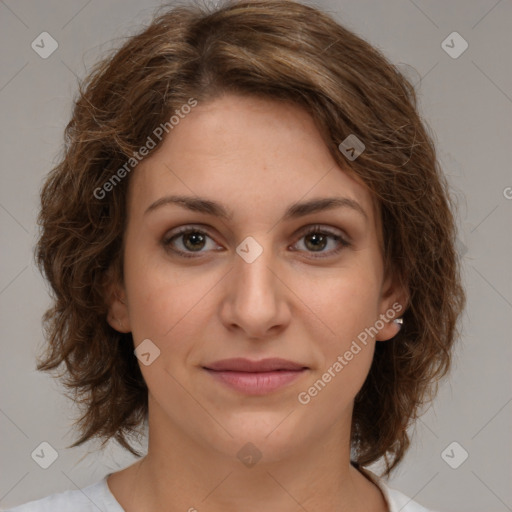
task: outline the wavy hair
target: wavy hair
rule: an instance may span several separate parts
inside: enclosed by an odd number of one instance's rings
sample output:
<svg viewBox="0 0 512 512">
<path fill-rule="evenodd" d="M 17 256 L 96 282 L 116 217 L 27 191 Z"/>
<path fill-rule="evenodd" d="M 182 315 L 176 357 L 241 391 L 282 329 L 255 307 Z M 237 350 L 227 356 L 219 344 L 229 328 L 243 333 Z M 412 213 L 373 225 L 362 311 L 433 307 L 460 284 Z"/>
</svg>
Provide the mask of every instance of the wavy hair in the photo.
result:
<svg viewBox="0 0 512 512">
<path fill-rule="evenodd" d="M 107 323 L 107 284 L 123 281 L 123 242 L 129 173 L 106 193 L 97 192 L 146 142 L 149 135 L 192 97 L 201 103 L 230 92 L 295 103 L 312 116 L 336 162 L 369 188 L 382 218 L 384 266 L 408 290 L 409 298 L 402 329 L 391 341 L 377 344 L 370 372 L 354 402 L 351 439 L 352 464 L 366 466 L 384 457 L 387 477 L 403 457 L 411 441 L 407 429 L 437 392 L 438 382 L 450 369 L 452 348 L 459 334 L 458 319 L 465 305 L 456 242 L 455 205 L 438 161 L 430 130 L 419 114 L 414 87 L 386 57 L 377 49 L 317 8 L 290 0 L 227 0 L 215 9 L 196 4 L 167 6 L 145 27 L 103 58 L 80 85 L 66 133 L 62 157 L 46 178 L 41 190 L 40 233 L 35 251 L 38 267 L 51 286 L 52 304 L 43 317 L 45 348 L 36 369 L 49 372 L 64 363 L 63 383 L 81 409 L 81 417 L 74 423 L 81 435 L 71 448 L 94 438 L 117 440 L 125 449 L 140 457 L 129 441 L 148 417 L 148 390 L 135 356 L 132 334 L 119 333 Z M 340 143 L 350 134 L 356 135 L 367 147 L 358 158 L 350 162 L 339 150 Z"/>
</svg>

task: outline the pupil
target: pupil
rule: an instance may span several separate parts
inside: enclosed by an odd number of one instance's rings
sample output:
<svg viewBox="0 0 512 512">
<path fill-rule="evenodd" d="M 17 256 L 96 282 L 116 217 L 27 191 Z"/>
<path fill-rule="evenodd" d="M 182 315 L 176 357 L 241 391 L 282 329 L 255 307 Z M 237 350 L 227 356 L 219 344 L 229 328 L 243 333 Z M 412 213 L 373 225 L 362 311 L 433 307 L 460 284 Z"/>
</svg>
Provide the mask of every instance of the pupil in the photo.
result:
<svg viewBox="0 0 512 512">
<path fill-rule="evenodd" d="M 190 249 L 198 248 L 197 243 L 201 244 L 201 242 L 204 242 L 203 236 L 201 234 L 197 233 L 193 233 L 185 236 L 185 245 Z M 189 248 L 190 243 L 189 245 L 186 241 L 192 240 L 190 239 L 194 240 L 191 245 Z"/>
<path fill-rule="evenodd" d="M 322 235 L 316 234 L 313 234 L 306 238 L 310 240 L 315 240 L 318 242 L 314 242 L 312 246 L 314 248 L 324 248 L 325 246 L 325 237 Z M 320 242 L 320 244 L 316 243 L 319 242 Z"/>
</svg>

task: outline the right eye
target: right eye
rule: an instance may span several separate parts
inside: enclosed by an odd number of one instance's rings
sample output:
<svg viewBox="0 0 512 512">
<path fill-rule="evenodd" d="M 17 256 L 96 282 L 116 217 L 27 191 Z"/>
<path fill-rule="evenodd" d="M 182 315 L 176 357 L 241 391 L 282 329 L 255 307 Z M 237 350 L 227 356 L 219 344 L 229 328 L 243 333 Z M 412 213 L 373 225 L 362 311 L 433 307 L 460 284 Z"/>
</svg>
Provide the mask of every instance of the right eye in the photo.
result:
<svg viewBox="0 0 512 512">
<path fill-rule="evenodd" d="M 207 244 L 207 239 L 214 240 L 203 230 L 192 227 L 184 227 L 169 236 L 166 236 L 162 241 L 163 246 L 168 250 L 180 256 L 189 258 L 198 257 L 193 254 L 195 253 L 200 254 L 207 251 L 201 251 Z M 176 241 L 180 241 L 177 245 L 181 245 L 181 249 L 176 247 Z"/>
</svg>

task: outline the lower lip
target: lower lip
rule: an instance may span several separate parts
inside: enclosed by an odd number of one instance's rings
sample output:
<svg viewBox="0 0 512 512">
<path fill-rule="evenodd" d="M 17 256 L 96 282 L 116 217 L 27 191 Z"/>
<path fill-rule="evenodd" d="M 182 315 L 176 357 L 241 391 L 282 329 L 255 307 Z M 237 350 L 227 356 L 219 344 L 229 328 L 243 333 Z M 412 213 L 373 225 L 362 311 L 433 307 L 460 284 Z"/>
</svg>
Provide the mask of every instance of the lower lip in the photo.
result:
<svg viewBox="0 0 512 512">
<path fill-rule="evenodd" d="M 261 395 L 269 393 L 278 389 L 290 383 L 296 379 L 306 371 L 305 369 L 294 371 L 288 370 L 264 372 L 253 372 L 221 371 L 217 371 L 206 369 L 213 377 L 218 379 L 232 388 L 243 393 L 251 395 Z"/>
</svg>

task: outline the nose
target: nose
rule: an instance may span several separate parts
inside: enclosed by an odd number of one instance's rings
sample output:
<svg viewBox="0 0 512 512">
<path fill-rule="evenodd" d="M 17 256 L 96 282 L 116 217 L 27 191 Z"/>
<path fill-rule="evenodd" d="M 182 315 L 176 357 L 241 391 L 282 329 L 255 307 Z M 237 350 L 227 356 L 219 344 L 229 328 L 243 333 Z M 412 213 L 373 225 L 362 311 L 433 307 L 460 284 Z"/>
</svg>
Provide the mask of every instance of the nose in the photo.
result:
<svg viewBox="0 0 512 512">
<path fill-rule="evenodd" d="M 255 260 L 251 262 L 236 254 L 233 263 L 234 267 L 226 278 L 224 299 L 221 309 L 221 319 L 228 330 L 240 329 L 246 337 L 253 339 L 262 339 L 275 335 L 286 327 L 290 320 L 291 315 L 287 298 L 291 292 L 284 282 L 284 277 L 270 249 L 265 249 Z"/>
</svg>

